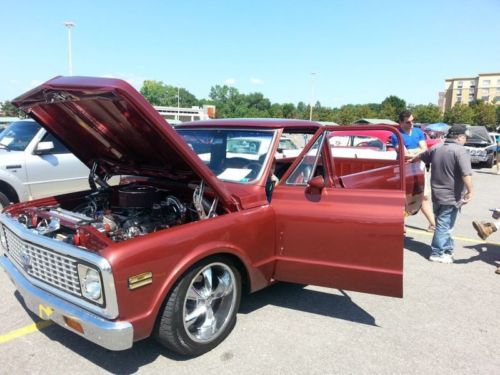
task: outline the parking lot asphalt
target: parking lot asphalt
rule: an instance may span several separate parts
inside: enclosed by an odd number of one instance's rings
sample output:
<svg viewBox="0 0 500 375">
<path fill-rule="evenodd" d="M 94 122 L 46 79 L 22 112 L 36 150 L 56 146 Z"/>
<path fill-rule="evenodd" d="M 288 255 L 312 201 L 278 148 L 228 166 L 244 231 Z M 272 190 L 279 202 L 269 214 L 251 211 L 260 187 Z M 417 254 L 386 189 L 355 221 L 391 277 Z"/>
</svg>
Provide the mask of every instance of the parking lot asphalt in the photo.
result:
<svg viewBox="0 0 500 375">
<path fill-rule="evenodd" d="M 54 324 L 42 322 L 24 309 L 14 287 L 4 273 L 0 273 L 0 374 L 45 374 L 82 373 L 203 374 L 382 374 L 390 373 L 491 374 L 500 373 L 500 346 L 496 341 L 500 336 L 498 313 L 500 309 L 500 276 L 494 272 L 500 261 L 500 233 L 493 234 L 488 244 L 477 237 L 471 223 L 472 219 L 490 219 L 489 209 L 500 205 L 500 175 L 495 175 L 493 169 L 474 169 L 475 195 L 472 202 L 463 208 L 454 231 L 456 242 L 456 262 L 452 265 L 431 263 L 427 259 L 431 234 L 424 231 L 426 224 L 421 213 L 407 219 L 404 255 L 404 298 L 398 299 L 318 287 L 280 283 L 243 298 L 235 329 L 221 345 L 201 357 L 187 360 L 171 354 L 151 340 L 136 343 L 132 349 L 122 352 L 111 352 L 93 344 Z"/>
</svg>

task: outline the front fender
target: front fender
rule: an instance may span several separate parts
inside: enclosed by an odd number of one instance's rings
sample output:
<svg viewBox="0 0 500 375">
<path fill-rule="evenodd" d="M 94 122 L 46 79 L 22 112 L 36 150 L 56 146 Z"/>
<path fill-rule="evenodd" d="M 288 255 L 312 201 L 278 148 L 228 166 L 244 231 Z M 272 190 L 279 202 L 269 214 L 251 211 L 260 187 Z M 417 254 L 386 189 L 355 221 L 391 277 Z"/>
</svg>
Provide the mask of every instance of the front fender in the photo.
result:
<svg viewBox="0 0 500 375">
<path fill-rule="evenodd" d="M 27 201 L 30 197 L 29 192 L 26 185 L 22 183 L 18 176 L 12 173 L 2 169 L 0 169 L 0 180 L 9 185 L 15 190 L 20 202 Z"/>
</svg>

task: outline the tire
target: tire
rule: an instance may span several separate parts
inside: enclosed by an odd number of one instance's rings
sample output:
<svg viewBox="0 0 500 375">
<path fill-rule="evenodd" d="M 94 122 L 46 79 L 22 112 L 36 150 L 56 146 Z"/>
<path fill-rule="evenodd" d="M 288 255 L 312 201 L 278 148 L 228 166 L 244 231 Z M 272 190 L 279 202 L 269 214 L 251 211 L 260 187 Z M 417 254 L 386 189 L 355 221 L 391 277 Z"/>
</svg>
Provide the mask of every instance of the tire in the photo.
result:
<svg viewBox="0 0 500 375">
<path fill-rule="evenodd" d="M 492 168 L 494 165 L 495 158 L 493 154 L 491 154 L 488 158 L 486 162 L 485 163 L 486 167 L 488 168 Z"/>
<path fill-rule="evenodd" d="M 4 194 L 0 192 L 0 212 L 2 212 L 4 208 L 8 206 L 11 203 L 8 197 Z"/>
<path fill-rule="evenodd" d="M 210 351 L 226 338 L 235 326 L 237 313 L 241 298 L 241 276 L 234 264 L 228 258 L 218 257 L 216 258 L 209 258 L 195 265 L 183 275 L 170 292 L 158 317 L 154 335 L 157 341 L 168 349 L 183 356 L 197 356 Z"/>
</svg>

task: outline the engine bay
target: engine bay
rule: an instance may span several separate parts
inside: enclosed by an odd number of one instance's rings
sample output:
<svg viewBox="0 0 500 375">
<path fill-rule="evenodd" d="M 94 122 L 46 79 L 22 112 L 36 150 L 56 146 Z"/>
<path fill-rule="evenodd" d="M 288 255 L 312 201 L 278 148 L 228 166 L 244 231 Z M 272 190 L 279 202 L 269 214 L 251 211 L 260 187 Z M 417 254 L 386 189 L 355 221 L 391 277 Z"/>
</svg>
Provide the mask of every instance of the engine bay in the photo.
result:
<svg viewBox="0 0 500 375">
<path fill-rule="evenodd" d="M 30 207 L 26 207 L 13 216 L 19 223 L 41 235 L 91 250 L 98 250 L 111 243 L 124 241 L 180 225 L 217 216 L 218 199 L 214 197 L 211 201 L 204 196 L 204 186 L 203 182 L 193 187 L 192 199 L 189 194 L 176 193 L 170 190 L 150 185 L 132 183 L 132 184 L 97 189 L 82 198 L 77 205 L 70 207 L 61 204 Z"/>
</svg>

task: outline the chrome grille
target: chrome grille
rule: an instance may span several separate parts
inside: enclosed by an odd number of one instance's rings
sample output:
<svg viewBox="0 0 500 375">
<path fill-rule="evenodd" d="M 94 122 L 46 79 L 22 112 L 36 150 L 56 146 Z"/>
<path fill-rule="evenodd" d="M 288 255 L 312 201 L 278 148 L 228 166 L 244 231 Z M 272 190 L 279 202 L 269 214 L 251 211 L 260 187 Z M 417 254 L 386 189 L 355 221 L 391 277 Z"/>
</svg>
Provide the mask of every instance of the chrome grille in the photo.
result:
<svg viewBox="0 0 500 375">
<path fill-rule="evenodd" d="M 48 284 L 77 296 L 81 296 L 81 292 L 77 269 L 77 263 L 75 259 L 60 254 L 50 250 L 25 241 L 21 239 L 4 226 L 3 228 L 6 238 L 8 253 L 18 268 L 29 275 Z"/>
</svg>

